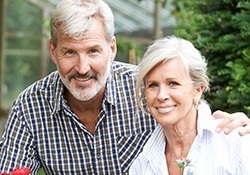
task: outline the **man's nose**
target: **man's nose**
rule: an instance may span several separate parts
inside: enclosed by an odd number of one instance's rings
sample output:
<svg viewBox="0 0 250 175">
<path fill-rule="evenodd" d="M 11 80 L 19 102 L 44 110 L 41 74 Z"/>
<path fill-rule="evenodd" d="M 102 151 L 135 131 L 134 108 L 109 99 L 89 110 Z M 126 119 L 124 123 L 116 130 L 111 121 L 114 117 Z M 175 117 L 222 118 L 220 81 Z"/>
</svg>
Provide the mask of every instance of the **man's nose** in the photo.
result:
<svg viewBox="0 0 250 175">
<path fill-rule="evenodd" d="M 84 74 L 90 70 L 90 65 L 89 58 L 85 55 L 79 55 L 78 60 L 76 67 L 77 67 L 77 71 L 82 74 Z"/>
</svg>

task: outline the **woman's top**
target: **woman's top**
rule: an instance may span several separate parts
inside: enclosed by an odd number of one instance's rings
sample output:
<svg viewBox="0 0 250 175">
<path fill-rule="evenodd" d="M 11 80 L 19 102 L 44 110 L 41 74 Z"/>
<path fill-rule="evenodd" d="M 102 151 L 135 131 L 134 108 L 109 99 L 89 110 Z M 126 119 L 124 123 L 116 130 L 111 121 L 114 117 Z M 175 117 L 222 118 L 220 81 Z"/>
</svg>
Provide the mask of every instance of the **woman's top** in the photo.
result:
<svg viewBox="0 0 250 175">
<path fill-rule="evenodd" d="M 228 135 L 226 135 L 222 132 L 218 134 L 215 130 L 221 120 L 212 118 L 211 111 L 208 105 L 204 103 L 201 103 L 198 108 L 198 116 L 197 129 L 198 133 L 192 145 L 187 157 L 192 161 L 189 164 L 184 170 L 185 175 L 229 175 L 250 175 L 250 169 L 249 162 L 250 154 L 250 135 L 240 136 L 238 133 L 239 128 Z M 130 175 L 169 175 L 165 154 L 165 147 L 166 143 L 163 129 L 159 123 L 157 127 L 145 145 L 142 151 L 132 165 L 129 172 Z"/>
</svg>

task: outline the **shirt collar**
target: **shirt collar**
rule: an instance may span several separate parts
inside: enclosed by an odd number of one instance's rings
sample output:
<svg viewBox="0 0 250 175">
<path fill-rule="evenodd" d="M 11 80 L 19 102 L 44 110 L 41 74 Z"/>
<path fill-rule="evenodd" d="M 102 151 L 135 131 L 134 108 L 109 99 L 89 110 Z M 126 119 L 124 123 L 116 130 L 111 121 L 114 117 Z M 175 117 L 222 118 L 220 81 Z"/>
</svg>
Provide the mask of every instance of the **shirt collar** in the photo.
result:
<svg viewBox="0 0 250 175">
<path fill-rule="evenodd" d="M 109 103 L 113 105 L 115 105 L 117 102 L 117 89 L 116 91 L 117 86 L 113 76 L 115 76 L 115 75 L 111 73 L 107 81 L 107 83 L 106 87 L 104 100 L 105 100 Z"/>
<path fill-rule="evenodd" d="M 145 146 L 144 146 L 142 154 L 143 154 L 148 161 L 153 171 L 156 172 L 159 170 L 159 166 L 161 163 L 160 161 L 164 159 L 165 155 L 164 153 L 165 151 L 165 145 L 166 145 L 164 132 L 161 125 L 159 124 L 158 124 L 155 129 L 148 141 L 147 141 Z M 157 151 L 155 153 L 155 150 L 159 150 Z"/>
<path fill-rule="evenodd" d="M 213 117 L 212 114 L 211 110 L 209 106 L 206 102 L 201 102 L 201 103 L 198 107 L 198 119 L 197 126 L 198 136 L 201 138 L 203 138 L 205 131 L 207 135 L 206 134 L 206 138 L 208 134 L 209 136 L 210 134 L 209 139 L 211 140 L 213 135 L 214 135 L 216 131 L 215 131 L 218 124 L 221 120 L 218 120 Z"/>
<path fill-rule="evenodd" d="M 55 96 L 54 101 L 54 106 L 52 114 L 54 114 L 58 112 L 62 109 L 63 109 L 65 101 L 64 96 L 64 86 L 59 75 L 58 71 L 56 71 L 56 76 L 54 80 L 54 85 L 55 87 L 53 88 Z"/>
</svg>

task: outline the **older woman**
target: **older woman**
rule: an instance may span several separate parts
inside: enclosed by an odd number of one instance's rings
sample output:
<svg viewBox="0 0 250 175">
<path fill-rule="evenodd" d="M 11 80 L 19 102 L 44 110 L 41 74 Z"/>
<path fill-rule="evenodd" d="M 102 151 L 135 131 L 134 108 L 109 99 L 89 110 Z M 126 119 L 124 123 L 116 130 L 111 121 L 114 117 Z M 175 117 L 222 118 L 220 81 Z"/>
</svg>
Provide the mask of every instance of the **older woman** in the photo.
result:
<svg viewBox="0 0 250 175">
<path fill-rule="evenodd" d="M 197 49 L 188 41 L 172 36 L 157 41 L 150 46 L 146 52 L 142 61 L 139 66 L 139 71 L 137 85 L 137 98 L 139 106 L 146 113 L 150 112 L 158 123 L 158 126 L 144 147 L 143 151 L 133 163 L 130 169 L 130 174 L 156 175 L 178 175 L 182 174 L 215 175 L 235 174 L 245 175 L 250 174 L 250 169 L 249 162 L 250 152 L 248 149 L 250 145 L 250 135 L 240 136 L 236 130 L 228 135 L 214 131 L 219 121 L 213 118 L 209 106 L 205 101 L 201 99 L 203 92 L 209 90 L 209 80 L 206 74 L 207 65 L 205 60 Z M 145 99 L 147 106 L 142 106 Z"/>
</svg>

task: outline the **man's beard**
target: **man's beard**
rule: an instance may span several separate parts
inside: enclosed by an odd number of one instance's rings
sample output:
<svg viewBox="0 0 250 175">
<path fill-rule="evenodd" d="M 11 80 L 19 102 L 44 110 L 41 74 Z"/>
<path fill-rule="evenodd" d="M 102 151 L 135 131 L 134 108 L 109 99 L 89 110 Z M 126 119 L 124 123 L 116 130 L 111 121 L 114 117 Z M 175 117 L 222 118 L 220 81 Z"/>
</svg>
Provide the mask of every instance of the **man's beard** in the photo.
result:
<svg viewBox="0 0 250 175">
<path fill-rule="evenodd" d="M 65 86 L 73 96 L 75 98 L 80 101 L 87 101 L 93 98 L 106 84 L 111 71 L 111 63 L 108 63 L 108 65 L 106 73 L 105 72 L 104 76 L 100 77 L 96 74 L 95 73 L 91 73 L 93 74 L 87 73 L 83 75 L 78 73 L 68 74 L 65 79 L 60 73 L 60 70 L 59 73 L 60 77 L 62 81 Z M 74 84 L 71 84 L 70 82 L 72 78 L 83 78 L 86 77 L 90 77 L 95 79 L 97 81 L 93 84 L 90 85 L 92 86 L 78 86 Z"/>
</svg>

